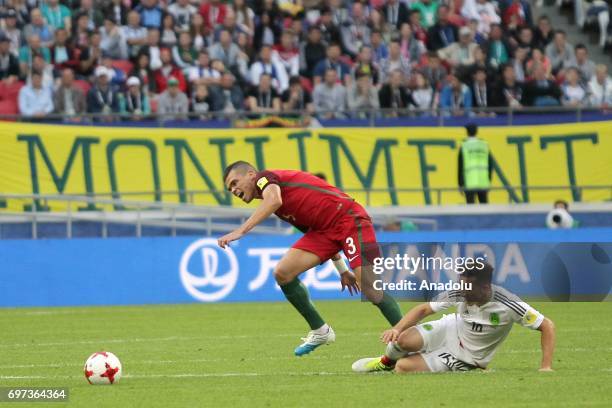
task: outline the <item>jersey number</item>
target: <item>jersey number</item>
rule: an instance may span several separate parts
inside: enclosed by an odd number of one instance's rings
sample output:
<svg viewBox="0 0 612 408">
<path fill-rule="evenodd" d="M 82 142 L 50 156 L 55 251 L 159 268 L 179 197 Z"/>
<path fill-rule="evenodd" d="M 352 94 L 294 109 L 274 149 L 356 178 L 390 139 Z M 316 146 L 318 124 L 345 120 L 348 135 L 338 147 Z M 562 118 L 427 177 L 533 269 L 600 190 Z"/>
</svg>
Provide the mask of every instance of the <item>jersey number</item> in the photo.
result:
<svg viewBox="0 0 612 408">
<path fill-rule="evenodd" d="M 352 237 L 348 237 L 347 239 L 346 237 L 346 244 L 349 246 L 348 253 L 350 255 L 354 254 L 356 252 L 356 248 L 354 244 L 354 241 Z"/>
<path fill-rule="evenodd" d="M 483 326 L 484 325 L 473 322 L 472 325 L 471 330 L 475 332 L 482 332 L 483 328 Z"/>
</svg>

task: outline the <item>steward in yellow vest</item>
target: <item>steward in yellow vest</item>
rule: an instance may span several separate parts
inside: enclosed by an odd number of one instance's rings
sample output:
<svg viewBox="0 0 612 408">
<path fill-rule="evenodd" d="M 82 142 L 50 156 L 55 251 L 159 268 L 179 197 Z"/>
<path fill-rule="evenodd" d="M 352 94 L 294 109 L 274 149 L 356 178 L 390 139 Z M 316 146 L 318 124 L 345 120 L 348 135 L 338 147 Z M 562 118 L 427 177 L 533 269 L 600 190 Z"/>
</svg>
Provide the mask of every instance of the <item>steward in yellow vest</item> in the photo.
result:
<svg viewBox="0 0 612 408">
<path fill-rule="evenodd" d="M 459 150 L 458 167 L 458 183 L 460 188 L 465 192 L 466 202 L 469 204 L 474 204 L 477 196 L 480 203 L 487 203 L 492 170 L 492 163 L 490 150 L 487 142 L 477 137 L 478 128 L 476 124 L 470 123 L 465 126 L 468 137 L 461 145 Z"/>
</svg>

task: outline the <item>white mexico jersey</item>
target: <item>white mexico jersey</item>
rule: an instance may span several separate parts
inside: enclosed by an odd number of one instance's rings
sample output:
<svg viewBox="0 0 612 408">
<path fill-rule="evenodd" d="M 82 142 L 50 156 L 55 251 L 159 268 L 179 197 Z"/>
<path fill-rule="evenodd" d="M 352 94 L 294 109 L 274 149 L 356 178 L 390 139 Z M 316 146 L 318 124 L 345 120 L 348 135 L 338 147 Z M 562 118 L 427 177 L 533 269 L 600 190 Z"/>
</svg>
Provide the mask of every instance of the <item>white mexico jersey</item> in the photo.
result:
<svg viewBox="0 0 612 408">
<path fill-rule="evenodd" d="M 466 362 L 482 367 L 486 367 L 493 357 L 496 350 L 507 336 L 512 328 L 513 323 L 518 323 L 523 326 L 532 329 L 537 329 L 545 317 L 515 295 L 499 286 L 492 285 L 492 296 L 490 301 L 482 306 L 474 305 L 468 305 L 460 291 L 448 291 L 440 294 L 429 304 L 434 312 L 447 309 L 453 306 L 457 306 L 457 311 L 454 315 L 457 322 L 456 327 L 458 342 L 457 356 Z"/>
</svg>

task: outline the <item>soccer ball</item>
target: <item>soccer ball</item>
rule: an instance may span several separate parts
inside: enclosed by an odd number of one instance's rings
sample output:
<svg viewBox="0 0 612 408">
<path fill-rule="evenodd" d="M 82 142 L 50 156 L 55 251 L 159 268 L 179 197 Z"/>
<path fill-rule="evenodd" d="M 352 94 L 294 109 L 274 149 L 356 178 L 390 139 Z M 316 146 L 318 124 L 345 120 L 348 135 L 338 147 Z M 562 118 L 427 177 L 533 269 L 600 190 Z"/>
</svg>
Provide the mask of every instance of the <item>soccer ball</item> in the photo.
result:
<svg viewBox="0 0 612 408">
<path fill-rule="evenodd" d="M 112 352 L 101 351 L 93 354 L 86 360 L 84 368 L 84 373 L 88 382 L 93 385 L 97 385 L 114 384 L 118 382 L 122 374 L 122 367 L 118 358 Z"/>
</svg>

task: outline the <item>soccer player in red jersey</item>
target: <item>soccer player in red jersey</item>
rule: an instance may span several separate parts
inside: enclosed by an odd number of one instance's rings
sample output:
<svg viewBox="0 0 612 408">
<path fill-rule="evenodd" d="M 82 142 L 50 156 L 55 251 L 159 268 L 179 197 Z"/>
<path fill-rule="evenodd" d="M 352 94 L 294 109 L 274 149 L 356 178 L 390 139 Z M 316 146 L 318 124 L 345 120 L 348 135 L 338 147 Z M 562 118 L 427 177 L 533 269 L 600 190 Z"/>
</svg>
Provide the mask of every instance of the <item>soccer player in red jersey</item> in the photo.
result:
<svg viewBox="0 0 612 408">
<path fill-rule="evenodd" d="M 297 356 L 308 354 L 320 345 L 332 343 L 335 339 L 334 331 L 322 318 L 311 301 L 308 291 L 298 278 L 300 274 L 332 258 L 340 274 L 342 289 L 348 288 L 351 293 L 359 291 L 359 283 L 362 278 L 362 244 L 376 244 L 375 232 L 370 218 L 364 208 L 343 192 L 320 178 L 302 171 L 284 170 L 257 171 L 250 163 L 239 161 L 227 167 L 224 173 L 224 186 L 235 196 L 248 203 L 255 199 L 263 200 L 255 211 L 240 227 L 218 239 L 218 245 L 224 248 L 231 242 L 239 239 L 272 214 L 293 225 L 305 234 L 293 245 L 278 263 L 274 272 L 275 279 L 288 300 L 307 321 L 311 329 L 301 345 L 294 350 Z M 364 295 L 377 306 L 390 324 L 395 325 L 402 317 L 399 306 L 393 298 L 381 291 L 374 291 L 371 285 L 364 285 Z M 354 273 L 350 272 L 339 254 L 340 249 L 344 252 Z"/>
</svg>

